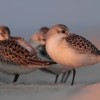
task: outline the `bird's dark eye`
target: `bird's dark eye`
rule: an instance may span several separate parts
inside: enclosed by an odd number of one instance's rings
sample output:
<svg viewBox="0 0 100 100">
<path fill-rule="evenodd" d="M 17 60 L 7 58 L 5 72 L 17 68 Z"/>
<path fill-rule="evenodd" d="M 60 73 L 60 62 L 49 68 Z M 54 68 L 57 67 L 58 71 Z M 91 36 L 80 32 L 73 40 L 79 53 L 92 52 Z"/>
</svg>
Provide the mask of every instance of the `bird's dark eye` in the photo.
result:
<svg viewBox="0 0 100 100">
<path fill-rule="evenodd" d="M 43 39 L 41 40 L 46 41 L 46 39 Z"/>
<path fill-rule="evenodd" d="M 62 33 L 65 33 L 65 30 L 62 30 Z"/>
</svg>

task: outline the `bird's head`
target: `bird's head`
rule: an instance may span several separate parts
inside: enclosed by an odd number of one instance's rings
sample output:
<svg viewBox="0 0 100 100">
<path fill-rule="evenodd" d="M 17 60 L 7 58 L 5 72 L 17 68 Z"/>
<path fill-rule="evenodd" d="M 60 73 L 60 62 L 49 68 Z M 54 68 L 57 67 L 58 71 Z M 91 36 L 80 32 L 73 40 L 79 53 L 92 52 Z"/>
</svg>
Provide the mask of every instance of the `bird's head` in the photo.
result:
<svg viewBox="0 0 100 100">
<path fill-rule="evenodd" d="M 8 26 L 4 26 L 0 25 L 0 40 L 6 40 L 10 38 L 10 28 L 9 30 Z"/>
</svg>

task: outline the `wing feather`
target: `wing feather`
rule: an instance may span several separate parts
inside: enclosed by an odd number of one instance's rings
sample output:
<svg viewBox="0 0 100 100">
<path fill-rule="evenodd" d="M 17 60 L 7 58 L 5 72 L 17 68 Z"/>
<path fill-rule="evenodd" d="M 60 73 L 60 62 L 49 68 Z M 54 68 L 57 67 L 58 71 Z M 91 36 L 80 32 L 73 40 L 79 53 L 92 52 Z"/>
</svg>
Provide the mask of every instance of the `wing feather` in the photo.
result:
<svg viewBox="0 0 100 100">
<path fill-rule="evenodd" d="M 91 54 L 100 55 L 100 51 L 96 48 L 96 46 L 92 44 L 92 43 L 85 38 L 76 34 L 71 33 L 68 37 L 65 38 L 66 42 L 79 53 L 82 54 Z"/>
</svg>

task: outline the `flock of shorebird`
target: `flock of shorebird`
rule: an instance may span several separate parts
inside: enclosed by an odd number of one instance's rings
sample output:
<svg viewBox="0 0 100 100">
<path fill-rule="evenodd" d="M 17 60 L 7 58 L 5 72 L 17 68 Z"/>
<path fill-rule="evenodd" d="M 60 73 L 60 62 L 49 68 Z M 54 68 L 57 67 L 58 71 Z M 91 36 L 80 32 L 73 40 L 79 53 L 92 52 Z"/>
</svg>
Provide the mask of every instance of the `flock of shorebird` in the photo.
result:
<svg viewBox="0 0 100 100">
<path fill-rule="evenodd" d="M 15 37 L 11 35 L 9 27 L 1 25 L 0 28 L 0 71 L 5 73 L 15 75 L 13 82 L 17 82 L 17 80 L 20 74 L 23 74 L 31 72 L 37 69 L 39 69 L 42 71 L 53 74 L 56 76 L 55 83 L 57 83 L 59 75 L 62 74 L 63 74 L 61 81 L 61 83 L 65 83 L 70 75 L 71 73 L 71 71 L 73 71 L 73 75 L 71 85 L 75 84 L 74 83 L 74 82 L 76 71 L 75 69 L 81 67 L 89 66 L 100 62 L 100 51 L 96 48 L 97 47 L 90 42 L 90 41 L 83 37 L 74 33 L 70 33 L 69 28 L 66 26 L 62 24 L 58 24 L 51 27 L 52 28 L 44 27 L 40 28 L 40 29 L 37 33 L 33 34 L 29 41 L 30 42 L 28 42 L 21 37 Z"/>
</svg>

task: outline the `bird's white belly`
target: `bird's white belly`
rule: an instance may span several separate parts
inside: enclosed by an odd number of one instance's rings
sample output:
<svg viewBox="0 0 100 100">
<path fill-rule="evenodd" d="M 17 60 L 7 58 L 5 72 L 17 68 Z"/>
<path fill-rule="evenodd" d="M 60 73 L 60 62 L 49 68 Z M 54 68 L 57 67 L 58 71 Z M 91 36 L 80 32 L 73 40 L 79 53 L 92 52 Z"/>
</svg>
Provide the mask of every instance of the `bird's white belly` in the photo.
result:
<svg viewBox="0 0 100 100">
<path fill-rule="evenodd" d="M 53 38 L 54 41 L 47 41 L 49 42 L 47 46 L 46 44 L 46 49 L 49 55 L 52 59 L 58 63 L 66 66 L 66 68 L 70 69 L 79 67 L 91 65 L 96 63 L 99 62 L 98 58 L 96 56 L 87 54 L 80 54 L 78 53 L 68 45 L 64 42 L 61 43 L 61 42 L 56 43 L 55 41 Z"/>
<path fill-rule="evenodd" d="M 11 65 L 12 64 L 2 63 L 0 60 L 0 71 L 1 71 L 8 74 L 21 74 L 28 73 L 34 70 L 36 69 L 34 69 L 28 68 L 24 66 L 14 65 L 13 64 Z"/>
<path fill-rule="evenodd" d="M 69 69 L 66 69 L 66 67 L 60 64 L 56 64 L 52 65 L 49 65 L 49 67 L 45 68 L 55 73 L 56 74 L 60 74 L 67 71 Z M 43 60 L 48 60 L 46 61 L 50 60 L 52 61 L 54 60 L 50 59 L 45 55 L 41 55 L 39 51 L 38 53 L 38 57 Z"/>
</svg>

